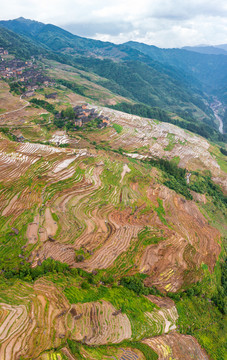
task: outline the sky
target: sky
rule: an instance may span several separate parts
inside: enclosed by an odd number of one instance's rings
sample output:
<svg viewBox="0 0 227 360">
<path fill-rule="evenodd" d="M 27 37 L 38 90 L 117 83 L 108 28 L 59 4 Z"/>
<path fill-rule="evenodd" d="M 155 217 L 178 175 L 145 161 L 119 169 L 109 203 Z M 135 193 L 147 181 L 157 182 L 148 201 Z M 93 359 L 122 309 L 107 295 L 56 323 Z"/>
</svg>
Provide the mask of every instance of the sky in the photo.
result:
<svg viewBox="0 0 227 360">
<path fill-rule="evenodd" d="M 227 0 L 63 0 L 0 0 L 1 20 L 7 20 L 17 18 L 21 16 L 46 23 L 51 23 L 67 30 L 74 34 L 104 41 L 110 41 L 116 43 L 121 43 L 132 40 L 162 47 L 174 47 L 191 46 L 201 44 L 217 45 L 218 44 L 227 44 Z"/>
</svg>

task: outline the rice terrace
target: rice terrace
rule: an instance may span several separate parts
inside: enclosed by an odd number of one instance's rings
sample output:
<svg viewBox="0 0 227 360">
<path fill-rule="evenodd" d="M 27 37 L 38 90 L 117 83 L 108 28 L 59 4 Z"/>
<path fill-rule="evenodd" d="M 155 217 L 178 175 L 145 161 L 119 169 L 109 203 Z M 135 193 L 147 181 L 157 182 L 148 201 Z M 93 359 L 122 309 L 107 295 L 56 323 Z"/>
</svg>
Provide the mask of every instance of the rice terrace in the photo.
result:
<svg viewBox="0 0 227 360">
<path fill-rule="evenodd" d="M 176 61 L 175 65 L 160 61 L 155 62 L 148 51 L 134 44 L 119 45 L 78 37 L 54 26 L 20 18 L 12 21 L 0 21 L 0 170 L 0 360 L 75 360 L 79 359 L 100 360 L 226 360 L 227 267 L 226 262 L 227 223 L 226 219 L 227 169 L 226 126 L 227 104 L 218 87 L 212 88 L 211 79 L 208 93 L 201 84 L 209 79 L 200 78 L 196 83 L 192 68 L 208 64 L 219 80 L 220 75 L 212 56 L 220 56 L 219 66 L 225 68 L 227 56 L 201 54 L 194 60 L 189 51 L 179 49 L 185 68 L 177 68 L 177 53 L 169 52 L 169 58 Z M 218 131 L 217 114 L 223 121 L 223 134 Z M 191 75 L 193 86 L 189 86 L 183 74 Z M 210 105 L 213 98 L 215 114 Z"/>
</svg>

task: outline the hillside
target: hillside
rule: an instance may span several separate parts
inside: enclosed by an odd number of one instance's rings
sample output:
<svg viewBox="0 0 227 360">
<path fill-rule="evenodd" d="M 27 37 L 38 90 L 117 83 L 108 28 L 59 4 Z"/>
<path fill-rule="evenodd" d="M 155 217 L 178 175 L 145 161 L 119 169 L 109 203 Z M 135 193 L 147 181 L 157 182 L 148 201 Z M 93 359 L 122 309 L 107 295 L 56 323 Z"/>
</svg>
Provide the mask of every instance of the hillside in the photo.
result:
<svg viewBox="0 0 227 360">
<path fill-rule="evenodd" d="M 138 50 L 147 55 L 153 59 L 158 61 L 166 65 L 170 65 L 179 68 L 187 73 L 192 76 L 196 77 L 202 86 L 203 91 L 213 94 L 219 94 L 222 86 L 226 83 L 227 73 L 227 60 L 226 56 L 222 55 L 204 54 L 197 53 L 181 49 L 161 49 L 154 46 L 150 46 L 145 44 L 133 42 L 127 42 L 126 45 Z"/>
<path fill-rule="evenodd" d="M 172 60 L 168 52 L 168 61 L 164 60 L 163 50 L 157 48 L 158 53 L 147 51 L 130 44 L 117 45 L 79 37 L 51 24 L 44 24 L 22 18 L 9 21 L 1 21 L 0 25 L 12 30 L 38 44 L 47 47 L 50 52 L 48 56 L 53 59 L 79 67 L 86 71 L 91 71 L 109 80 L 100 84 L 119 95 L 150 106 L 160 107 L 165 110 L 174 112 L 202 128 L 204 125 L 217 130 L 217 125 L 209 105 L 212 100 L 209 96 L 213 94 L 223 96 L 223 91 L 218 88 L 214 88 L 209 74 L 215 74 L 216 83 L 223 85 L 226 74 L 226 62 L 219 58 L 217 64 L 207 55 L 198 54 L 198 59 L 194 61 L 194 53 L 183 50 L 172 50 L 174 55 Z"/>
<path fill-rule="evenodd" d="M 170 124 L 131 115 L 91 104 L 101 115 L 108 116 L 111 122 L 110 126 L 100 130 L 95 125 L 74 131 L 58 130 L 52 114 L 34 105 L 0 117 L 1 125 L 1 193 L 1 285 L 0 289 L 1 307 L 1 354 L 4 360 L 17 359 L 18 355 L 27 360 L 33 357 L 40 359 L 107 359 L 111 356 L 123 360 L 126 356 L 136 359 L 156 359 L 164 357 L 163 346 L 169 349 L 167 358 L 184 359 L 190 346 L 190 358 L 208 359 L 207 353 L 214 359 L 221 359 L 224 353 L 223 304 L 216 306 L 221 284 L 222 260 L 217 264 L 222 247 L 221 240 L 227 230 L 223 225 L 225 221 L 225 200 L 219 184 L 226 193 L 226 177 L 225 158 L 217 146 L 211 145 L 208 141 Z M 74 106 L 89 99 L 63 88 L 56 88 L 58 95 L 51 103 L 57 109 L 65 108 L 70 102 Z M 45 64 L 54 76 L 58 73 L 60 78 L 72 79 L 86 73 L 74 73 L 75 69 L 46 60 Z M 8 100 L 4 110 L 20 107 L 19 96 L 7 95 L 8 87 L 2 83 L 2 97 Z M 18 134 L 18 126 L 25 139 L 21 144 L 12 140 L 12 134 Z M 45 99 L 44 93 L 51 92 L 48 88 L 36 93 L 39 99 Z M 57 147 L 54 143 L 64 140 L 68 147 Z M 90 86 L 90 95 L 95 91 L 89 83 L 83 83 L 86 87 Z M 11 124 L 9 132 L 4 128 L 4 124 Z M 210 317 L 215 318 L 215 323 L 210 326 Z M 190 316 L 187 312 L 188 306 L 193 309 Z M 216 340 L 215 329 L 217 329 L 220 339 Z M 204 307 L 209 307 L 209 311 L 203 312 Z M 44 123 L 47 115 L 50 123 Z M 211 280 L 214 286 L 208 286 Z M 26 122 L 19 122 L 22 117 Z"/>
<path fill-rule="evenodd" d="M 39 45 L 34 42 L 30 40 L 20 36 L 15 33 L 0 26 L 0 46 L 6 49 L 9 49 L 11 54 L 12 54 L 20 58 L 27 58 L 32 56 L 33 55 L 44 55 L 48 52 L 47 51 L 43 46 Z"/>
<path fill-rule="evenodd" d="M 226 346 L 226 334 L 227 266 L 226 262 L 227 216 L 227 150 L 224 138 L 214 127 L 212 111 L 200 104 L 205 95 L 197 92 L 200 85 L 195 79 L 188 89 L 183 80 L 190 82 L 185 73 L 142 55 L 143 61 L 122 58 L 122 48 L 113 44 L 110 52 L 102 60 L 87 52 L 80 56 L 70 55 L 61 50 L 53 51 L 56 33 L 63 45 L 67 41 L 86 41 L 53 26 L 21 19 L 6 23 L 11 29 L 0 28 L 4 45 L 10 55 L 2 55 L 0 87 L 0 354 L 1 360 L 186 360 L 225 360 Z M 20 22 L 20 35 L 15 35 L 15 43 L 7 42 L 17 29 Z M 41 47 L 42 36 L 49 38 L 49 46 Z M 185 116 L 189 108 L 194 110 L 193 117 Z M 111 58 L 115 46 L 116 59 Z M 135 50 L 131 55 L 142 54 Z M 94 41 L 94 52 L 98 49 Z M 206 120 L 211 126 L 205 127 Z"/>
</svg>

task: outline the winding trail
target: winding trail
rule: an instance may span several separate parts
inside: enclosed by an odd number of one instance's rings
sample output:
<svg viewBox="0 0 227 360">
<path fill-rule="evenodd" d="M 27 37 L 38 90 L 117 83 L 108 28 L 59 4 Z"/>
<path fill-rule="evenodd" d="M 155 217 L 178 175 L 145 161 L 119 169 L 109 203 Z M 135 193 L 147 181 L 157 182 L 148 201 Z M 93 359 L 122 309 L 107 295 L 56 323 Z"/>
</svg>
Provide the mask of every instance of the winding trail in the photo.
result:
<svg viewBox="0 0 227 360">
<path fill-rule="evenodd" d="M 22 94 L 20 97 L 20 100 L 24 100 L 26 103 L 24 106 L 18 109 L 10 111 L 0 114 L 0 116 L 7 115 L 18 111 L 22 110 L 28 106 L 29 105 L 31 104 L 26 100 L 22 99 Z"/>
</svg>

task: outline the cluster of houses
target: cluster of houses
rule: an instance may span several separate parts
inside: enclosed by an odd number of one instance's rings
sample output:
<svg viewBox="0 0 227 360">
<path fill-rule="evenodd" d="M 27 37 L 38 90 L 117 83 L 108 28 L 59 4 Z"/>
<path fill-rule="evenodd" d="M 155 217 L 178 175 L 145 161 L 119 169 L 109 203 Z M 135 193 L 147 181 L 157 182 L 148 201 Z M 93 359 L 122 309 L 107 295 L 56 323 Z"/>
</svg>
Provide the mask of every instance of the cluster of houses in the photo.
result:
<svg viewBox="0 0 227 360">
<path fill-rule="evenodd" d="M 75 115 L 71 121 L 74 123 L 75 127 L 82 127 L 87 124 L 93 120 L 96 120 L 96 124 L 99 129 L 103 128 L 109 125 L 111 123 L 110 122 L 109 118 L 100 114 L 93 108 L 88 108 L 88 104 L 82 104 L 84 105 L 79 105 L 73 108 L 74 112 Z M 59 120 L 65 120 L 68 118 L 65 118 L 64 112 L 59 112 L 59 113 L 55 115 L 55 118 Z"/>
<path fill-rule="evenodd" d="M 100 120 L 97 126 L 99 127 L 97 128 L 103 128 L 109 125 L 111 123 L 110 122 L 109 118 L 102 115 L 99 115 L 97 111 L 93 108 L 88 108 L 88 104 L 82 104 L 84 105 L 79 105 L 75 107 L 74 106 L 75 118 L 76 116 L 75 122 L 75 126 L 81 127 L 86 124 L 95 119 L 96 119 Z"/>
<path fill-rule="evenodd" d="M 34 57 L 32 57 L 31 60 L 26 61 L 18 60 L 20 59 L 4 60 L 3 57 L 0 63 L 0 76 L 6 79 L 13 81 L 18 81 L 23 84 L 27 91 L 23 94 L 25 98 L 26 97 L 33 96 L 35 90 L 42 86 L 49 86 L 53 85 L 53 81 L 45 75 L 42 72 L 35 63 Z M 5 50 L 0 48 L 0 52 L 5 52 Z"/>
</svg>

